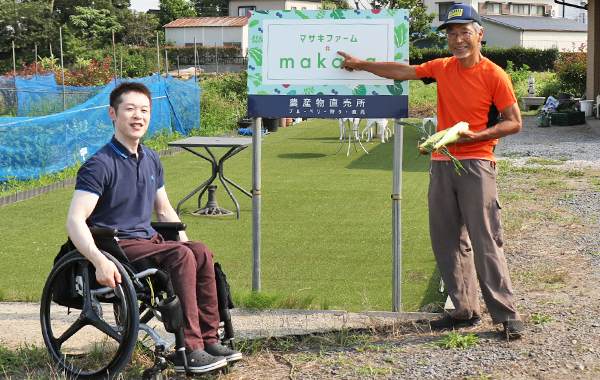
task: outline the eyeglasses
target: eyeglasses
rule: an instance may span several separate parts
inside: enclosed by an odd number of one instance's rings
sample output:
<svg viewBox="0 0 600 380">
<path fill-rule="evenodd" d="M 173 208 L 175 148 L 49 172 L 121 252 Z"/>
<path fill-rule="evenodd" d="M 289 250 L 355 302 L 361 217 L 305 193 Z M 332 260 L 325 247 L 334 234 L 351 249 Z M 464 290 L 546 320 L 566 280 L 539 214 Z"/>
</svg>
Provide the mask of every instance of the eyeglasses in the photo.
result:
<svg viewBox="0 0 600 380">
<path fill-rule="evenodd" d="M 468 39 L 470 39 L 474 34 L 474 32 L 472 31 L 464 31 L 462 32 L 453 32 L 447 33 L 447 36 L 448 40 L 454 40 L 458 38 L 459 35 L 463 40 Z"/>
</svg>

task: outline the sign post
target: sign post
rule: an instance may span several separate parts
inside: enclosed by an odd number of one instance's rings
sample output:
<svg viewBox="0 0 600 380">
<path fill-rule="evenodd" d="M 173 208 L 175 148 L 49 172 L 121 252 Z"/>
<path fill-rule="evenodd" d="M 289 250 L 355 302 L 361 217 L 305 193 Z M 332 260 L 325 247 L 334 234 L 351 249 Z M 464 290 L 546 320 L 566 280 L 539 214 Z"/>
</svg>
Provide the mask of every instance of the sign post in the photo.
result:
<svg viewBox="0 0 600 380">
<path fill-rule="evenodd" d="M 336 52 L 342 51 L 362 59 L 383 62 L 394 61 L 408 63 L 408 52 L 409 22 L 407 10 L 388 10 L 370 9 L 366 10 L 272 11 L 252 11 L 249 16 L 248 71 L 248 116 L 253 118 L 253 136 L 257 136 L 253 142 L 253 291 L 260 291 L 260 160 L 261 144 L 259 123 L 262 117 L 321 118 L 406 118 L 408 114 L 408 82 L 391 80 L 363 71 L 350 72 L 340 69 L 344 58 Z M 401 311 L 401 231 L 400 226 L 401 202 L 402 127 L 394 122 L 395 141 L 394 145 L 393 206 L 393 311 Z"/>
</svg>

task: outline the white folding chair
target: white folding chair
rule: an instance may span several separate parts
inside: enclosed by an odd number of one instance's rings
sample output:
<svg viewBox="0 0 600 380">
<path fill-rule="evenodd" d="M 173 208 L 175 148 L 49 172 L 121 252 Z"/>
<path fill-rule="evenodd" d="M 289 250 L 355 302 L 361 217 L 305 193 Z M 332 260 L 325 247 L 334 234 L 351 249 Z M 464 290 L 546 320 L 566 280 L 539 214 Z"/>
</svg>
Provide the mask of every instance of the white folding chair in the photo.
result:
<svg viewBox="0 0 600 380">
<path fill-rule="evenodd" d="M 361 137 L 363 137 L 366 131 L 367 135 L 367 142 L 371 141 L 373 137 L 373 124 L 379 128 L 379 132 L 382 140 L 382 143 L 389 139 L 392 133 L 392 132 L 388 126 L 388 120 L 383 118 L 381 119 L 367 119 L 367 124 L 366 128 L 362 130 Z"/>
</svg>

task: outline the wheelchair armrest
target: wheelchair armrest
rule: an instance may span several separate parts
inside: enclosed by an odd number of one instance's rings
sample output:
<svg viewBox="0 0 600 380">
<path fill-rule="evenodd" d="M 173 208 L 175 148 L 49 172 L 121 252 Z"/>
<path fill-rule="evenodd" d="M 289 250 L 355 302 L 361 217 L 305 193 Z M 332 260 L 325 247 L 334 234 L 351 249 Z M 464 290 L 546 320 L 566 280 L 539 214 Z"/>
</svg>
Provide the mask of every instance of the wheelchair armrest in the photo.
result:
<svg viewBox="0 0 600 380">
<path fill-rule="evenodd" d="M 188 226 L 184 223 L 180 222 L 152 222 L 151 225 L 160 235 L 162 235 L 165 240 L 179 241 L 179 231 L 185 231 Z"/>
<path fill-rule="evenodd" d="M 118 230 L 114 228 L 108 227 L 90 227 L 90 233 L 91 231 L 93 237 L 96 238 L 112 238 L 117 236 L 118 234 Z"/>
<path fill-rule="evenodd" d="M 180 222 L 152 222 L 151 225 L 154 229 L 181 231 L 185 231 L 187 227 L 186 223 Z"/>
</svg>

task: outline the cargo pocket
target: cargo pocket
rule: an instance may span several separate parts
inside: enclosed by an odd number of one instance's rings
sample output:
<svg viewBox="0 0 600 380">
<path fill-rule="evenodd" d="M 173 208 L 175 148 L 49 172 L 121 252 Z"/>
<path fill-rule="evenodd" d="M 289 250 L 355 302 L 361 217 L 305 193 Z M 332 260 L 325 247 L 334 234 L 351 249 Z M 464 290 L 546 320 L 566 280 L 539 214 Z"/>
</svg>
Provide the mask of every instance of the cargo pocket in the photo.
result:
<svg viewBox="0 0 600 380">
<path fill-rule="evenodd" d="M 502 248 L 503 244 L 503 237 L 501 221 L 501 206 L 499 201 L 496 197 L 488 206 L 488 215 L 489 221 L 492 237 L 498 248 Z"/>
</svg>

